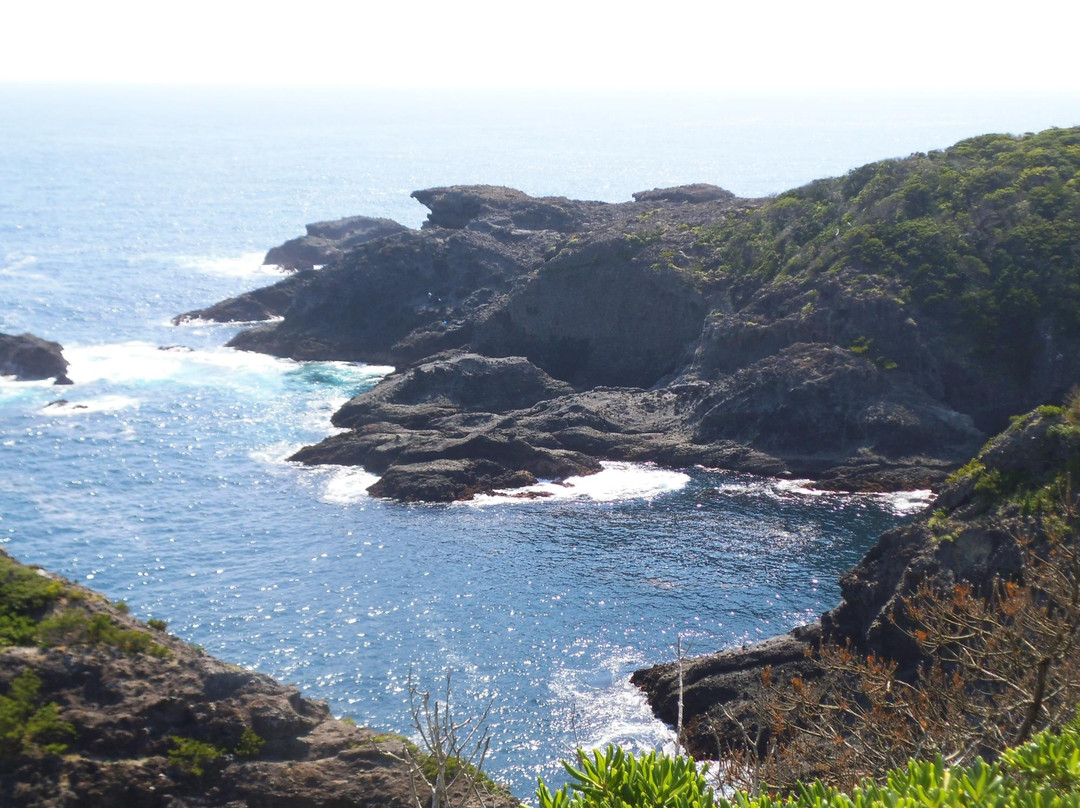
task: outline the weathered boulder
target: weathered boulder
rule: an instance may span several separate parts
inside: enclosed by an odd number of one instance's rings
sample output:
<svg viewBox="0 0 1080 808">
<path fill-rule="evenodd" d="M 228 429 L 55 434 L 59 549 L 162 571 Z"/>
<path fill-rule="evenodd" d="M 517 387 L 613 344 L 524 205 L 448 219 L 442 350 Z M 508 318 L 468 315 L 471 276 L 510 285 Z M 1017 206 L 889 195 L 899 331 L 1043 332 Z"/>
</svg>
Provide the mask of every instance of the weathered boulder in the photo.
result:
<svg viewBox="0 0 1080 808">
<path fill-rule="evenodd" d="M 719 201 L 732 201 L 736 199 L 736 195 L 718 186 L 700 183 L 666 188 L 656 188 L 646 191 L 635 192 L 632 197 L 639 202 L 671 202 L 683 204 L 690 204 Z"/>
<path fill-rule="evenodd" d="M 332 420 L 335 426 L 349 428 L 382 421 L 391 421 L 409 427 L 421 427 L 439 417 L 461 412 L 501 413 L 530 407 L 538 402 L 571 393 L 571 386 L 555 379 L 522 357 L 492 358 L 473 353 L 450 352 L 438 355 L 388 377 L 376 387 L 353 398 L 336 412 Z"/>
<path fill-rule="evenodd" d="M 72 383 L 66 374 L 68 363 L 62 355 L 63 346 L 55 342 L 48 341 L 28 333 L 20 335 L 0 334 L 0 375 L 13 376 L 18 380 L 42 380 L 54 377 L 56 384 L 66 385 Z"/>
</svg>

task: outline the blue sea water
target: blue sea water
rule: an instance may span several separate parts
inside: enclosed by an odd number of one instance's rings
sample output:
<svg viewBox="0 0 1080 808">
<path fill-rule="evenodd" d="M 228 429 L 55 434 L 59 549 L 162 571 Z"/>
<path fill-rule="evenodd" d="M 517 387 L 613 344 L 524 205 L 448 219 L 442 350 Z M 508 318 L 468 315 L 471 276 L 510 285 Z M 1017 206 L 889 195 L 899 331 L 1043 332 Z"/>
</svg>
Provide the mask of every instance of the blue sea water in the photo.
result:
<svg viewBox="0 0 1080 808">
<path fill-rule="evenodd" d="M 672 740 L 626 680 L 633 668 L 673 658 L 678 637 L 692 654 L 748 642 L 812 618 L 838 600 L 837 576 L 858 560 L 878 534 L 926 503 L 925 496 L 847 496 L 809 492 L 795 482 L 617 464 L 546 501 L 487 500 L 450 506 L 406 506 L 371 500 L 363 491 L 374 478 L 356 469 L 301 469 L 283 461 L 292 450 L 329 434 L 332 410 L 389 369 L 334 363 L 302 364 L 220 348 L 236 327 L 168 324 L 173 315 L 275 280 L 260 255 L 313 221 L 363 213 L 418 226 L 426 212 L 407 195 L 417 187 L 474 182 L 511 185 L 531 193 L 621 201 L 638 189 L 711 181 L 743 195 L 769 194 L 873 160 L 932 149 L 987 131 L 1021 132 L 1080 123 L 1080 97 L 802 98 L 381 93 L 163 88 L 83 88 L 0 86 L 0 332 L 30 331 L 65 344 L 74 387 L 0 381 L 0 542 L 8 551 L 128 602 L 137 616 L 167 619 L 171 631 L 224 658 L 291 682 L 365 725 L 409 733 L 405 704 L 408 677 L 431 689 L 450 671 L 461 712 L 475 712 L 491 701 L 492 773 L 528 797 L 538 775 L 559 777 L 559 761 L 575 746 L 617 742 L 644 749 Z"/>
</svg>

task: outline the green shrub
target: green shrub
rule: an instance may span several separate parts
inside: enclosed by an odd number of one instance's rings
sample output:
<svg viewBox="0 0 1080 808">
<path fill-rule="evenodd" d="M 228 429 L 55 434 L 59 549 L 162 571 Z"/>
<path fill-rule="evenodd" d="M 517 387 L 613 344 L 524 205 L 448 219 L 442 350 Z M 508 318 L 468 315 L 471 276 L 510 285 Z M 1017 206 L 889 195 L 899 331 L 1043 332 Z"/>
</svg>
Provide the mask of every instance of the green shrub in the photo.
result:
<svg viewBox="0 0 1080 808">
<path fill-rule="evenodd" d="M 257 758 L 265 744 L 265 740 L 260 736 L 251 728 L 245 728 L 233 750 L 235 755 L 242 758 Z"/>
<path fill-rule="evenodd" d="M 152 629 L 163 632 L 166 631 L 168 623 L 164 619 L 152 618 L 147 621 L 147 625 Z"/>
<path fill-rule="evenodd" d="M 204 774 L 206 766 L 224 756 L 226 751 L 215 745 L 184 736 L 173 736 L 171 740 L 173 745 L 168 754 L 168 761 L 185 772 L 201 778 Z"/>
<path fill-rule="evenodd" d="M 689 758 L 673 758 L 652 752 L 640 759 L 615 747 L 589 754 L 578 749 L 579 769 L 564 763 L 572 781 L 553 794 L 541 780 L 537 793 L 540 808 L 695 808 L 715 805 L 719 808 L 1080 808 L 1080 731 L 1075 723 L 1058 733 L 1041 732 L 1024 745 L 1005 751 L 998 763 L 988 763 L 980 758 L 963 767 L 951 767 L 938 756 L 933 760 L 909 761 L 907 766 L 885 773 L 881 782 L 865 781 L 849 792 L 825 786 L 820 782 L 800 783 L 789 795 L 735 793 L 729 797 L 713 795 L 704 776 Z"/>
<path fill-rule="evenodd" d="M 0 696 L 0 757 L 11 757 L 23 754 L 60 754 L 67 748 L 62 739 L 74 736 L 74 727 L 68 722 L 60 720 L 56 703 L 40 705 L 38 697 L 41 683 L 40 678 L 29 669 L 13 680 L 6 696 Z"/>
<path fill-rule="evenodd" d="M 572 780 L 557 792 L 551 792 L 541 779 L 537 793 L 540 808 L 629 808 L 638 806 L 652 808 L 712 808 L 713 796 L 705 778 L 692 759 L 659 755 L 655 750 L 639 758 L 613 745 L 602 751 L 594 750 L 591 755 L 579 749 L 577 754 L 579 768 L 563 763 Z"/>
<path fill-rule="evenodd" d="M 730 800 L 718 799 L 720 808 L 1077 808 L 1080 804 L 1080 743 L 1076 730 L 1068 728 L 1059 734 L 1041 733 L 1023 746 L 1004 752 L 998 764 L 989 764 L 980 759 L 965 767 L 950 767 L 938 756 L 934 761 L 910 761 L 906 767 L 888 773 L 882 785 L 866 781 L 848 793 L 824 786 L 819 782 L 800 784 L 794 793 L 785 797 L 764 795 L 753 797 L 741 791 Z"/>
</svg>

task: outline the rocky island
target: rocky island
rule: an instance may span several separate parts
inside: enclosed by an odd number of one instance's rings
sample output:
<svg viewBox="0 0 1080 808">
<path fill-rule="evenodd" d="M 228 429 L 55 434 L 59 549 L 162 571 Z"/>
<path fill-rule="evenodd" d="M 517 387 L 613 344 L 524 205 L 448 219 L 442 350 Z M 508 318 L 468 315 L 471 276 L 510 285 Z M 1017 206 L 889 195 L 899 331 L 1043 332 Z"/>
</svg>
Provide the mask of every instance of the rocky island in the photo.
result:
<svg viewBox="0 0 1080 808">
<path fill-rule="evenodd" d="M 17 380 L 27 381 L 53 379 L 55 384 L 64 385 L 73 383 L 66 375 L 68 364 L 62 353 L 63 348 L 60 344 L 46 340 L 29 333 L 18 335 L 0 334 L 0 375 L 13 377 Z"/>
<path fill-rule="evenodd" d="M 231 346 L 299 359 L 331 359 L 393 364 L 398 371 L 339 410 L 332 422 L 347 430 L 295 455 L 300 462 L 360 465 L 383 476 L 372 493 L 401 500 L 445 501 L 597 471 L 601 460 L 649 461 L 677 468 L 691 465 L 811 478 L 820 487 L 851 490 L 935 489 L 1014 414 L 1062 397 L 1080 376 L 1080 293 L 1075 246 L 1080 242 L 1077 130 L 1054 130 L 1026 136 L 987 135 L 944 150 L 883 161 L 767 199 L 742 199 L 716 186 L 700 185 L 642 192 L 626 203 L 582 202 L 487 186 L 434 188 L 412 194 L 431 211 L 420 231 L 362 217 L 321 224 L 267 256 L 299 271 L 277 284 L 181 317 L 233 321 L 281 318 L 238 333 Z"/>
</svg>

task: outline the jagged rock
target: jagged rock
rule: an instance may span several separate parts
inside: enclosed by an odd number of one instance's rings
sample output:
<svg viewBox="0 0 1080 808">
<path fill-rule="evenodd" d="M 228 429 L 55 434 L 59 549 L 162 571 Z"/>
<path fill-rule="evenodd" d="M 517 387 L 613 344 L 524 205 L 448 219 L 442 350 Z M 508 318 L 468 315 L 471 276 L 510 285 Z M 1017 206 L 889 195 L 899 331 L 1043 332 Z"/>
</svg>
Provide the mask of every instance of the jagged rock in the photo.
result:
<svg viewBox="0 0 1080 808">
<path fill-rule="evenodd" d="M 28 333 L 17 335 L 0 334 L 0 375 L 13 376 L 18 380 L 42 380 L 54 377 L 55 384 L 66 385 L 72 383 L 66 374 L 68 363 L 62 355 L 63 347 L 58 343 L 45 340 Z"/>
<path fill-rule="evenodd" d="M 701 183 L 661 189 L 657 188 L 646 191 L 635 192 L 632 197 L 639 202 L 654 202 L 697 203 L 719 201 L 731 201 L 736 199 L 735 194 L 718 186 Z"/>
<path fill-rule="evenodd" d="M 522 357 L 491 358 L 472 353 L 453 352 L 439 355 L 388 377 L 373 389 L 353 398 L 339 409 L 332 419 L 335 426 L 349 428 L 363 426 L 370 423 L 390 421 L 412 428 L 431 423 L 435 418 L 461 412 L 498 413 L 531 407 L 535 403 L 571 393 L 570 385 L 556 380 Z"/>
<path fill-rule="evenodd" d="M 339 258 L 347 251 L 366 242 L 406 230 L 404 226 L 389 219 L 355 216 L 332 221 L 313 223 L 306 226 L 306 235 L 286 242 L 269 250 L 263 264 L 276 265 L 288 270 L 313 269 L 317 266 L 328 264 Z"/>
<path fill-rule="evenodd" d="M 314 274 L 314 270 L 302 270 L 268 287 L 263 287 L 220 302 L 209 307 L 188 312 L 174 317 L 172 321 L 174 326 L 198 320 L 218 323 L 251 322 L 267 320 L 283 316 L 291 304 L 298 291 L 307 286 Z"/>
<path fill-rule="evenodd" d="M 537 478 L 527 471 L 511 469 L 489 460 L 443 460 L 393 465 L 367 490 L 372 496 L 388 498 L 404 502 L 428 502 L 439 503 L 468 500 L 480 493 L 490 493 L 496 490 L 517 488 L 537 484 Z"/>
</svg>

